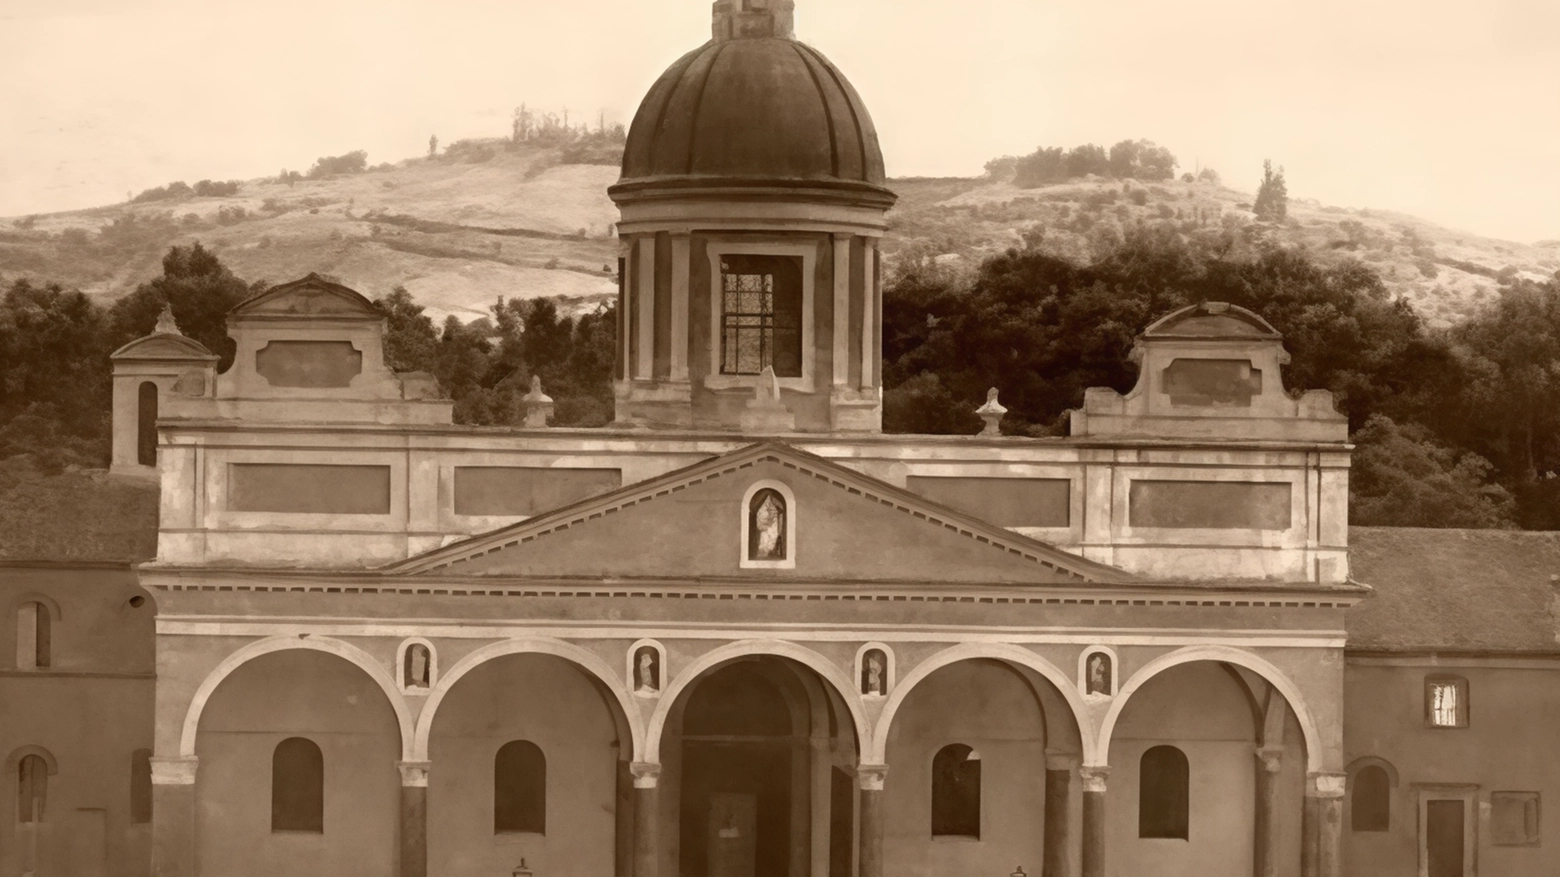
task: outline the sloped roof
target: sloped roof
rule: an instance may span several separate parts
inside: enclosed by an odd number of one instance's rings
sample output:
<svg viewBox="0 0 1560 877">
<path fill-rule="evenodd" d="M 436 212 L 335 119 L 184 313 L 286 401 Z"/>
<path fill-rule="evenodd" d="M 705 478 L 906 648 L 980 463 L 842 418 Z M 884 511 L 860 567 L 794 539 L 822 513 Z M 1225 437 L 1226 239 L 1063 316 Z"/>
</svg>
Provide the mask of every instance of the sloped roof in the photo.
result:
<svg viewBox="0 0 1560 877">
<path fill-rule="evenodd" d="M 1346 614 L 1349 650 L 1415 652 L 1491 652 L 1514 653 L 1560 652 L 1560 532 L 1551 532 L 1357 527 L 1350 530 L 1351 577 L 1376 591 Z"/>
<path fill-rule="evenodd" d="M 51 476 L 0 480 L 0 561 L 12 562 L 29 561 L 111 563 L 139 563 L 156 557 L 159 514 L 159 488 L 155 481 L 113 476 L 101 471 L 80 471 Z"/>
<path fill-rule="evenodd" d="M 180 334 L 157 332 L 129 342 L 110 355 L 110 359 L 116 361 L 126 360 L 185 361 L 216 362 L 220 359 L 197 341 Z"/>
</svg>

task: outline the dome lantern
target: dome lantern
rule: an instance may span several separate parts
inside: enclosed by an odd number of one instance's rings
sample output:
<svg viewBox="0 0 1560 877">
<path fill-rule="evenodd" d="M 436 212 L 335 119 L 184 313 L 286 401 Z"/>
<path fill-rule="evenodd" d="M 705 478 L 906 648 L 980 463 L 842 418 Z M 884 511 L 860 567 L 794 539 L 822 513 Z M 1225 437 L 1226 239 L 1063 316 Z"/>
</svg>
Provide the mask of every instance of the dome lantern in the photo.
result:
<svg viewBox="0 0 1560 877">
<path fill-rule="evenodd" d="M 876 432 L 881 422 L 879 243 L 896 196 L 889 190 L 877 133 L 864 103 L 844 75 L 816 49 L 794 39 L 794 0 L 717 0 L 713 6 L 713 39 L 679 59 L 651 86 L 630 127 L 620 180 L 607 192 L 621 211 L 618 369 L 615 385 L 618 419 L 630 425 L 756 430 L 747 408 L 767 371 L 780 388 L 777 407 L 762 419 L 765 432 Z"/>
</svg>

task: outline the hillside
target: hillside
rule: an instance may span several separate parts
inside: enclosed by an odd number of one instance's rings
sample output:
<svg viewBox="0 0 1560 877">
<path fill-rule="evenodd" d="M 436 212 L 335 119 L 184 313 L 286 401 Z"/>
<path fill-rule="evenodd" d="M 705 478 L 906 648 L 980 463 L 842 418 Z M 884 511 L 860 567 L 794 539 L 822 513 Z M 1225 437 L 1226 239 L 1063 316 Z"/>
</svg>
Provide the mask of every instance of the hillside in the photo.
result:
<svg viewBox="0 0 1560 877">
<path fill-rule="evenodd" d="M 612 227 L 617 215 L 604 189 L 619 176 L 615 165 L 561 165 L 557 148 L 479 150 L 458 156 L 411 160 L 358 173 L 284 184 L 270 178 L 247 181 L 233 197 L 187 197 L 0 221 L 0 276 L 52 280 L 112 300 L 160 273 L 160 258 L 169 246 L 199 240 L 243 279 L 283 282 L 313 271 L 328 274 L 374 298 L 402 284 L 440 321 L 448 313 L 467 319 L 483 315 L 498 297 L 568 296 L 586 310 L 615 296 L 616 244 Z"/>
<path fill-rule="evenodd" d="M 1432 325 L 1453 323 L 1494 293 L 1503 272 L 1543 281 L 1560 269 L 1560 240 L 1531 245 L 1486 238 L 1447 229 L 1411 216 L 1383 211 L 1326 207 L 1314 201 L 1290 200 L 1289 221 L 1280 227 L 1255 225 L 1250 194 L 1215 184 L 1174 181 L 1147 184 L 1092 178 L 1030 190 L 987 179 L 902 179 L 891 184 L 902 197 L 894 213 L 895 233 L 884 245 L 889 258 L 911 255 L 976 266 L 983 258 L 1023 243 L 1021 232 L 1044 228 L 1040 249 L 1086 262 L 1120 240 L 1123 228 L 1137 222 L 1167 222 L 1188 234 L 1214 234 L 1226 228 L 1242 229 L 1245 240 L 1260 234 L 1283 245 L 1303 247 L 1324 260 L 1355 258 L 1376 269 L 1392 292 L 1407 297 Z"/>
<path fill-rule="evenodd" d="M 589 310 L 615 294 L 615 211 L 604 190 L 619 174 L 614 165 L 565 165 L 557 148 L 527 147 L 518 150 L 478 149 L 291 185 L 270 178 L 247 181 L 234 197 L 187 197 L 0 221 L 0 279 L 19 277 L 57 281 L 109 300 L 159 273 L 159 259 L 170 245 L 200 240 L 245 280 L 287 281 L 313 270 L 329 274 L 373 298 L 403 284 L 438 320 L 451 313 L 465 320 L 485 314 L 497 297 L 567 296 Z M 1254 230 L 1286 245 L 1303 246 L 1326 259 L 1358 258 L 1377 269 L 1393 292 L 1407 296 L 1434 325 L 1454 322 L 1494 292 L 1502 271 L 1542 279 L 1560 269 L 1560 240 L 1532 246 L 1452 231 L 1413 217 L 1376 210 L 1348 210 L 1292 199 L 1286 226 L 1253 229 L 1249 193 L 1207 183 L 1126 183 L 1095 178 L 1030 190 L 981 178 L 895 180 L 890 184 L 902 195 L 884 251 L 891 260 L 911 255 L 970 265 L 1021 242 L 1020 232 L 1044 227 L 1041 248 L 1085 261 L 1120 238 L 1122 228 L 1138 221 L 1170 222 L 1189 234 L 1216 233 L 1227 227 Z"/>
</svg>

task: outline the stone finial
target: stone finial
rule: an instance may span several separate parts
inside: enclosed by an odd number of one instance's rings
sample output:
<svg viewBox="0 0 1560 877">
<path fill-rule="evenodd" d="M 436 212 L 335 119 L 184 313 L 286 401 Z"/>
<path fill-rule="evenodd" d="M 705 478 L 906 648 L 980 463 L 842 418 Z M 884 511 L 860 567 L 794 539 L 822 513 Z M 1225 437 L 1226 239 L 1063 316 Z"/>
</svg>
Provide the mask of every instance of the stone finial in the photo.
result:
<svg viewBox="0 0 1560 877">
<path fill-rule="evenodd" d="M 759 375 L 754 390 L 754 398 L 748 401 L 741 419 L 742 428 L 746 432 L 789 432 L 795 429 L 794 416 L 782 401 L 780 383 L 772 367 L 766 366 Z"/>
<path fill-rule="evenodd" d="M 155 327 L 154 332 L 158 334 L 165 334 L 182 335 L 171 310 L 171 305 L 165 303 L 160 313 Z"/>
<path fill-rule="evenodd" d="M 532 375 L 529 391 L 521 398 L 525 405 L 524 423 L 527 428 L 544 428 L 548 426 L 548 421 L 554 410 L 554 400 L 543 392 L 539 375 Z"/>
<path fill-rule="evenodd" d="M 1008 410 L 998 402 L 998 388 L 989 389 L 986 403 L 974 412 L 986 423 L 980 436 L 1000 436 L 999 424 Z"/>
<path fill-rule="evenodd" d="M 769 38 L 794 39 L 794 0 L 716 0 L 713 5 L 712 37 L 718 42 L 734 39 Z"/>
</svg>

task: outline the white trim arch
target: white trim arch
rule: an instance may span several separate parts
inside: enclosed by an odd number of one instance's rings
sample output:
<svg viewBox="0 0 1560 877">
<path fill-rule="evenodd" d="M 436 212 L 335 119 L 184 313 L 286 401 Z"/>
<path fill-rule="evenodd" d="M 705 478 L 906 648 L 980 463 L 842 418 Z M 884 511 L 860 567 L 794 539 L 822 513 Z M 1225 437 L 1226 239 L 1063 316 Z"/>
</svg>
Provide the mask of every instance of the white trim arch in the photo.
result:
<svg viewBox="0 0 1560 877">
<path fill-rule="evenodd" d="M 393 671 L 400 690 L 405 695 L 421 697 L 428 695 L 439 680 L 438 652 L 433 643 L 425 638 L 413 636 L 402 640 L 397 647 L 396 660 Z M 421 645 L 427 649 L 429 663 L 428 672 L 430 683 L 429 688 L 412 687 L 405 677 L 405 663 L 407 654 L 412 645 Z"/>
<path fill-rule="evenodd" d="M 1232 646 L 1205 645 L 1184 647 L 1155 658 L 1134 673 L 1125 685 L 1121 686 L 1102 723 L 1094 749 L 1101 760 L 1084 762 L 1089 766 L 1105 766 L 1108 762 L 1111 739 L 1118 719 L 1135 692 L 1154 677 L 1171 668 L 1185 664 L 1206 661 L 1234 664 L 1256 673 L 1281 693 L 1294 713 L 1303 735 L 1309 772 L 1316 773 L 1324 769 L 1318 728 L 1298 688 L 1281 669 L 1258 655 Z"/>
<path fill-rule="evenodd" d="M 1000 643 L 967 643 L 948 648 L 931 656 L 918 664 L 897 682 L 879 715 L 870 751 L 863 756 L 863 762 L 886 764 L 886 750 L 893 719 L 907 697 L 921 681 L 937 670 L 962 661 L 986 659 L 1003 661 L 1032 670 L 1047 680 L 1068 705 L 1081 742 L 1084 764 L 1093 764 L 1095 739 L 1090 732 L 1092 725 L 1086 721 L 1087 711 L 1079 693 L 1075 679 L 1037 653 L 1019 646 Z"/>
<path fill-rule="evenodd" d="M 639 760 L 658 763 L 663 732 L 673 705 L 705 673 L 723 663 L 739 658 L 753 656 L 771 656 L 788 658 L 810 668 L 835 689 L 850 712 L 857 740 L 858 757 L 862 763 L 870 763 L 866 756 L 866 750 L 871 739 L 871 725 L 867 718 L 857 686 L 840 667 L 821 654 L 792 642 L 777 640 L 743 640 L 717 648 L 701 656 L 679 672 L 674 680 L 666 686 L 646 729 L 644 750 Z"/>
<path fill-rule="evenodd" d="M 739 569 L 795 569 L 797 560 L 796 530 L 797 512 L 797 502 L 794 492 L 789 485 L 777 480 L 758 480 L 749 485 L 742 498 L 740 507 L 741 521 L 740 527 L 741 535 Z M 780 494 L 786 506 L 784 510 L 785 546 L 785 556 L 778 560 L 757 560 L 749 558 L 751 534 L 752 502 L 762 490 L 773 490 Z"/>
<path fill-rule="evenodd" d="M 632 738 L 630 742 L 637 762 L 640 758 L 643 736 L 639 711 L 632 694 L 627 691 L 617 672 L 600 657 L 580 646 L 561 640 L 545 638 L 519 638 L 492 643 L 476 650 L 462 658 L 446 671 L 435 684 L 418 716 L 411 738 L 409 761 L 427 761 L 433 721 L 444 698 L 455 684 L 465 675 L 488 661 L 515 654 L 538 654 L 549 655 L 569 661 L 604 685 L 615 698 Z"/>
<path fill-rule="evenodd" d="M 220 684 L 239 667 L 259 657 L 276 652 L 291 650 L 306 650 L 322 652 L 342 658 L 367 673 L 385 694 L 396 717 L 400 736 L 402 760 L 412 760 L 409 755 L 413 729 L 413 720 L 409 707 L 401 694 L 396 680 L 383 665 L 362 649 L 343 641 L 327 637 L 274 636 L 250 643 L 229 655 L 204 679 L 193 697 L 184 721 L 180 740 L 179 757 L 195 757 L 195 747 L 200 719 L 207 702 Z"/>
</svg>

